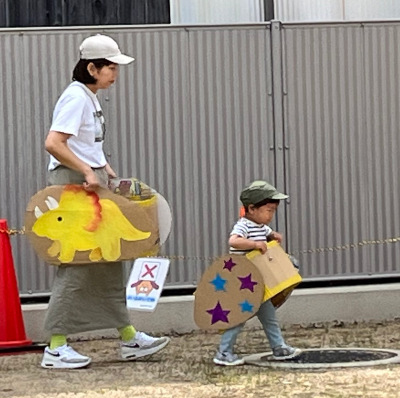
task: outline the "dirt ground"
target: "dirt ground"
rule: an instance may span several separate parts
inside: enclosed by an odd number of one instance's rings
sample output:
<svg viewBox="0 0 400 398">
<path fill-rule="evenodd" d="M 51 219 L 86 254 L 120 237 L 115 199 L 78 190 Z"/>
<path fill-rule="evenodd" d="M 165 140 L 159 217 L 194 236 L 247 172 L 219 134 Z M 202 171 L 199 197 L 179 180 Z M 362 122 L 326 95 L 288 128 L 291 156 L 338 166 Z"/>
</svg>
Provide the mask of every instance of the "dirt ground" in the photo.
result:
<svg viewBox="0 0 400 398">
<path fill-rule="evenodd" d="M 40 367 L 41 353 L 0 356 L 0 397 L 63 398 L 89 398 L 108 397 L 112 398 L 171 397 L 177 398 L 252 397 L 338 398 L 342 397 L 389 398 L 400 397 L 400 365 L 378 366 L 340 369 L 297 370 L 276 370 L 249 365 L 228 368 L 215 366 L 212 361 L 219 339 L 218 333 L 199 332 L 171 336 L 171 343 L 162 351 L 147 359 L 142 359 L 135 362 L 119 362 L 118 357 L 118 341 L 113 339 L 73 342 L 72 346 L 80 352 L 92 357 L 93 362 L 87 369 L 75 370 L 45 370 Z M 287 342 L 302 348 L 343 347 L 382 348 L 400 349 L 400 319 L 381 323 L 331 323 L 315 325 L 295 325 L 282 330 Z M 260 329 L 246 329 L 239 337 L 237 351 L 240 355 L 269 351 L 264 334 Z"/>
</svg>

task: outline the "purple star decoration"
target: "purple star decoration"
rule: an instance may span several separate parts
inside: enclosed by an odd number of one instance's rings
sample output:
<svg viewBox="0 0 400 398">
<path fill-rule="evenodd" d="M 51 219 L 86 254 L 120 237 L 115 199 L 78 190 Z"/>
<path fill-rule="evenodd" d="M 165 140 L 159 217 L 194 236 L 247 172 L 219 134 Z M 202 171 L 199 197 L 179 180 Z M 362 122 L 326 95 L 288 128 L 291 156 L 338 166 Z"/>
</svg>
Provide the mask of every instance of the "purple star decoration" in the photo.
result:
<svg viewBox="0 0 400 398">
<path fill-rule="evenodd" d="M 251 272 L 248 276 L 244 277 L 239 277 L 237 278 L 241 281 L 241 285 L 240 290 L 247 289 L 248 289 L 252 292 L 254 292 L 254 285 L 257 285 L 258 283 L 254 281 L 251 280 Z"/>
<path fill-rule="evenodd" d="M 229 323 L 227 315 L 232 311 L 227 310 L 223 310 L 221 306 L 219 301 L 218 301 L 216 306 L 212 309 L 207 310 L 206 312 L 212 315 L 211 324 L 213 324 L 219 321 L 227 323 Z"/>
<path fill-rule="evenodd" d="M 224 259 L 224 265 L 223 269 L 227 269 L 231 272 L 233 267 L 237 264 L 233 262 L 232 258 L 230 258 L 230 259 L 226 261 Z"/>
</svg>

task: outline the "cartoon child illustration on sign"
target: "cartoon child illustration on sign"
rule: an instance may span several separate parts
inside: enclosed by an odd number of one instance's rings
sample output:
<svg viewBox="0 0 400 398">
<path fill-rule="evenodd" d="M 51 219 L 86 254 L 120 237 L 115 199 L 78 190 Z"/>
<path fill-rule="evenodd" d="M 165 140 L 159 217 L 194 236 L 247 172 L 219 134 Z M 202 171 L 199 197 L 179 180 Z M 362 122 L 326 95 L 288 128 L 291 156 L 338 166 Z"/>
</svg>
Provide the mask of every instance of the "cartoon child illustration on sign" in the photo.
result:
<svg viewBox="0 0 400 398">
<path fill-rule="evenodd" d="M 159 286 L 156 282 L 147 280 L 140 280 L 130 285 L 132 286 L 130 287 L 135 287 L 137 295 L 141 294 L 145 294 L 147 297 L 154 289 L 158 290 Z"/>
</svg>

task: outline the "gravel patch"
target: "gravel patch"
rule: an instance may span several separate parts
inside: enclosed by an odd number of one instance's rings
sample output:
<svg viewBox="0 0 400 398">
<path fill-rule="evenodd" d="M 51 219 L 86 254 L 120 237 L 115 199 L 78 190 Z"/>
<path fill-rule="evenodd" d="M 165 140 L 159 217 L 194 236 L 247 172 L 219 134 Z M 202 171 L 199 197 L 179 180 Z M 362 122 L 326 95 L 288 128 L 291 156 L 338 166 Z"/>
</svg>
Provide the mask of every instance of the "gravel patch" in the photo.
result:
<svg viewBox="0 0 400 398">
<path fill-rule="evenodd" d="M 147 359 L 141 359 L 135 362 L 119 362 L 118 339 L 107 339 L 73 342 L 72 346 L 78 351 L 92 357 L 92 364 L 87 369 L 73 370 L 45 370 L 40 367 L 41 353 L 0 356 L 0 398 L 92 398 L 105 397 L 109 398 L 172 397 L 176 398 L 193 397 L 199 398 L 230 397 L 280 397 L 311 398 L 328 397 L 337 398 L 346 397 L 391 398 L 400 397 L 400 365 L 373 366 L 360 368 L 296 370 L 262 368 L 250 365 L 229 368 L 214 366 L 212 359 L 219 341 L 219 333 L 198 331 L 184 335 L 171 335 L 171 343 L 162 351 Z M 400 319 L 385 322 L 351 323 L 336 322 L 307 325 L 294 325 L 282 330 L 288 343 L 303 348 L 346 347 L 382 348 L 398 350 L 400 346 Z M 237 352 L 242 355 L 264 352 L 270 349 L 260 328 L 244 330 L 238 339 Z"/>
</svg>

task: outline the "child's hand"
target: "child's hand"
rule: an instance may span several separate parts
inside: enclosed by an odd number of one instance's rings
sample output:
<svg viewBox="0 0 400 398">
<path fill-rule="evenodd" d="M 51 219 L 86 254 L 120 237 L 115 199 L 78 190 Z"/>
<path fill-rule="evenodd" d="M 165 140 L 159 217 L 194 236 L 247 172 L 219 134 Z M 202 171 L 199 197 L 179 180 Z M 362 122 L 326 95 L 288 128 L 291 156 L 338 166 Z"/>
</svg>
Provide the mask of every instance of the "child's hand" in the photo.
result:
<svg viewBox="0 0 400 398">
<path fill-rule="evenodd" d="M 277 232 L 274 231 L 272 232 L 267 236 L 270 238 L 273 240 L 275 240 L 279 242 L 277 243 L 281 243 L 283 239 L 283 235 Z"/>
<path fill-rule="evenodd" d="M 265 254 L 267 251 L 267 245 L 265 241 L 256 241 L 254 246 L 254 250 L 260 250 L 262 254 Z"/>
</svg>

